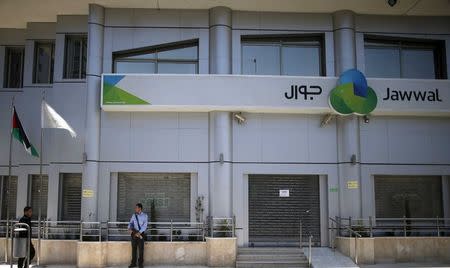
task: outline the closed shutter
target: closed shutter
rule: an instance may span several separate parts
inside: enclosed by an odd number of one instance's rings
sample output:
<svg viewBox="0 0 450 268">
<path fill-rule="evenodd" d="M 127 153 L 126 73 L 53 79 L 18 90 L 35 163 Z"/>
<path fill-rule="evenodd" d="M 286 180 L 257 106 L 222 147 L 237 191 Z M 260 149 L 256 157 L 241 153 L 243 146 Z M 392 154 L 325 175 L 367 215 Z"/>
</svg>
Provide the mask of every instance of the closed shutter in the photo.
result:
<svg viewBox="0 0 450 268">
<path fill-rule="evenodd" d="M 118 173 L 118 188 L 117 219 L 120 221 L 128 221 L 134 210 L 135 204 L 139 202 L 143 204 L 144 211 L 150 215 L 151 201 L 155 202 L 156 221 L 190 221 L 190 174 L 180 173 Z"/>
<path fill-rule="evenodd" d="M 381 218 L 400 218 L 404 216 L 411 218 L 431 218 L 443 216 L 442 181 L 441 177 L 437 176 L 375 176 L 375 193 L 376 217 Z"/>
<path fill-rule="evenodd" d="M 33 211 L 32 220 L 38 220 L 39 202 L 39 197 L 40 179 L 40 175 L 31 175 L 29 187 L 29 194 L 28 205 L 32 207 Z M 41 218 L 42 220 L 47 218 L 47 212 L 48 190 L 48 175 L 42 175 L 42 188 L 41 211 Z"/>
<path fill-rule="evenodd" d="M 9 176 L 3 176 L 2 179 L 2 187 L 1 200 L 2 204 L 1 209 L 2 207 L 1 217 L 2 221 L 7 219 L 8 208 L 6 207 L 9 207 L 9 218 L 15 218 L 16 213 L 17 201 L 17 177 L 15 176 L 11 176 L 11 183 L 8 185 L 10 186 L 9 197 L 7 196 L 7 192 Z"/>
<path fill-rule="evenodd" d="M 61 197 L 60 220 L 67 221 L 79 221 L 81 217 L 81 204 L 82 182 L 82 173 L 62 173 L 61 176 L 61 192 L 60 190 Z"/>
<path fill-rule="evenodd" d="M 300 219 L 302 220 L 303 226 L 303 236 L 306 242 L 306 234 L 312 233 L 314 242 L 320 243 L 320 211 L 319 180 L 318 176 L 268 175 L 249 175 L 249 239 L 251 243 L 264 242 L 294 242 L 298 243 L 300 231 Z M 280 197 L 280 190 L 289 190 L 289 197 Z"/>
</svg>

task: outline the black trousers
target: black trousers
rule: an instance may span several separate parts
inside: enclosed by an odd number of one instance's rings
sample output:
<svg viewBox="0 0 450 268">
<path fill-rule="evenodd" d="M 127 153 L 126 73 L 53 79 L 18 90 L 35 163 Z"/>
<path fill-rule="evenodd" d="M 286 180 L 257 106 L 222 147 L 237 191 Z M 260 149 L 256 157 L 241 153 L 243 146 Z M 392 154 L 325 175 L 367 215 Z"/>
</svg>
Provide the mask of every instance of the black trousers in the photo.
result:
<svg viewBox="0 0 450 268">
<path fill-rule="evenodd" d="M 136 266 L 137 263 L 139 267 L 143 266 L 144 258 L 144 239 L 136 238 L 137 237 L 132 237 L 131 241 L 132 247 L 132 257 L 131 264 L 132 266 Z M 139 256 L 137 260 L 137 257 L 137 251 L 139 251 Z"/>
<path fill-rule="evenodd" d="M 32 259 L 33 259 L 35 255 L 35 251 L 34 247 L 32 243 L 30 243 L 30 249 L 29 264 L 30 264 Z M 25 259 L 27 258 L 19 258 L 18 261 L 18 268 L 24 268 Z"/>
</svg>

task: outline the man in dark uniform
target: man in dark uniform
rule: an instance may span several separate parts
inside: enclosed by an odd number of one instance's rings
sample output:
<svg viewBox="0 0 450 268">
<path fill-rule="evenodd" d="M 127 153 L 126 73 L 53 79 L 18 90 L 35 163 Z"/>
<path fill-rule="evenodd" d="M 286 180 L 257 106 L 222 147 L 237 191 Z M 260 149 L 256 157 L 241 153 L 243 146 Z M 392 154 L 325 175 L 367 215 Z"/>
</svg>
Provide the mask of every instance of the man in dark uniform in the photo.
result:
<svg viewBox="0 0 450 268">
<path fill-rule="evenodd" d="M 30 227 L 30 236 L 32 235 L 31 226 L 32 209 L 30 206 L 26 206 L 24 209 L 24 213 L 23 217 L 18 221 L 21 223 L 25 223 L 29 225 Z M 33 245 L 30 240 L 30 249 L 29 264 L 35 255 L 35 250 Z M 24 268 L 25 258 L 19 258 L 18 261 L 18 268 Z M 21 237 L 28 237 L 28 234 L 25 232 L 20 233 Z"/>
</svg>

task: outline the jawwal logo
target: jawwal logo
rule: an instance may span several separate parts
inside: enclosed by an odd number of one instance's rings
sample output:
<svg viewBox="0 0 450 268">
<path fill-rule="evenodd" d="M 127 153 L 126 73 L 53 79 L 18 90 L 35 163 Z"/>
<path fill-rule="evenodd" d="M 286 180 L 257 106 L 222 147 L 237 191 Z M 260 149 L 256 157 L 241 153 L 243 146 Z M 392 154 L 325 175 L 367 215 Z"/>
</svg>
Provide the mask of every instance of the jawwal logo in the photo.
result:
<svg viewBox="0 0 450 268">
<path fill-rule="evenodd" d="M 374 90 L 367 85 L 367 81 L 363 74 L 356 69 L 351 69 L 344 72 L 339 78 L 338 86 L 333 89 L 330 93 L 329 100 L 330 107 L 339 114 L 344 115 L 352 114 L 363 115 L 367 115 L 375 109 L 377 105 L 377 96 Z"/>
<path fill-rule="evenodd" d="M 123 75 L 103 75 L 103 99 L 102 101 L 104 105 L 137 105 L 150 104 L 150 103 L 138 97 L 123 89 L 117 85 L 126 77 Z"/>
</svg>

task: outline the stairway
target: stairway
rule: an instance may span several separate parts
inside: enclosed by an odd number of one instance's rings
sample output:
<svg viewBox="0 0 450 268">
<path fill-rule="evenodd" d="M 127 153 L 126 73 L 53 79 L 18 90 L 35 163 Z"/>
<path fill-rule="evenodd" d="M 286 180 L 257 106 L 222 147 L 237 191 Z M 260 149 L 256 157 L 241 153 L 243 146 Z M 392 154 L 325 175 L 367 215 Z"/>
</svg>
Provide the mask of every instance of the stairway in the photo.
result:
<svg viewBox="0 0 450 268">
<path fill-rule="evenodd" d="M 264 267 L 292 267 L 308 267 L 308 261 L 303 252 L 300 248 L 290 247 L 291 248 L 256 247 L 254 248 L 239 248 L 237 258 L 236 264 L 236 268 L 244 268 L 253 267 L 257 268 Z"/>
</svg>

